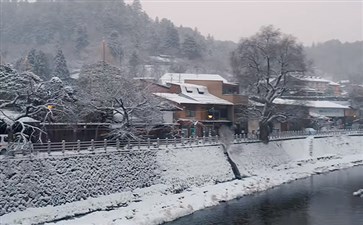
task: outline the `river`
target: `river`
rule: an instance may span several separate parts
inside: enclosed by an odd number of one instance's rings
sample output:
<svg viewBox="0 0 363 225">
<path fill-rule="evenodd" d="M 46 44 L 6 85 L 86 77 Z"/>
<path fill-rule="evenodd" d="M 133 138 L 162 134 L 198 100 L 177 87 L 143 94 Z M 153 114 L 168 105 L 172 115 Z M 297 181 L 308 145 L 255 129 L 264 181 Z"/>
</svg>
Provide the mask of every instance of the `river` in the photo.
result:
<svg viewBox="0 0 363 225">
<path fill-rule="evenodd" d="M 351 193 L 363 188 L 363 167 L 359 166 L 343 170 L 331 172 L 326 174 L 315 175 L 307 178 L 284 184 L 270 190 L 223 203 L 217 206 L 198 211 L 192 214 L 163 225 L 363 225 L 363 198 L 355 196 Z"/>
</svg>

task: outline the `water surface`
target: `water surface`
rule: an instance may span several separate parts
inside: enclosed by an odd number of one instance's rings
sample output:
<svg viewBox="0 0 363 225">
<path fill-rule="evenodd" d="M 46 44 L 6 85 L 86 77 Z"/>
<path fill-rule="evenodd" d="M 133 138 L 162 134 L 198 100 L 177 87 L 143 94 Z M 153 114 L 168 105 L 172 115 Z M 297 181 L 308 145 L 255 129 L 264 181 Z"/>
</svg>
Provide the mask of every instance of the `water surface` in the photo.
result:
<svg viewBox="0 0 363 225">
<path fill-rule="evenodd" d="M 353 192 L 363 188 L 363 167 L 359 166 L 339 171 L 335 171 L 327 174 L 317 175 L 282 185 L 273 189 L 260 193 L 223 203 L 217 206 L 198 211 L 190 215 L 165 224 L 166 225 L 363 225 L 363 198 L 353 196 Z"/>
</svg>

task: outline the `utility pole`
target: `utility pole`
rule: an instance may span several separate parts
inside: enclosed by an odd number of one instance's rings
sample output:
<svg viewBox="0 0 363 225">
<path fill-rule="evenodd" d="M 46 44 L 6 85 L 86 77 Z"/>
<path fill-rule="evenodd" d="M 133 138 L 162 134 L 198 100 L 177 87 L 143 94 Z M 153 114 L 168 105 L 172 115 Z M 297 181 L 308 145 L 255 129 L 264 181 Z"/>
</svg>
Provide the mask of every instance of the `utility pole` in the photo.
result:
<svg viewBox="0 0 363 225">
<path fill-rule="evenodd" d="M 106 60 L 106 52 L 105 54 L 106 48 L 106 43 L 104 39 L 103 38 L 102 45 L 102 60 L 105 64 Z"/>
</svg>

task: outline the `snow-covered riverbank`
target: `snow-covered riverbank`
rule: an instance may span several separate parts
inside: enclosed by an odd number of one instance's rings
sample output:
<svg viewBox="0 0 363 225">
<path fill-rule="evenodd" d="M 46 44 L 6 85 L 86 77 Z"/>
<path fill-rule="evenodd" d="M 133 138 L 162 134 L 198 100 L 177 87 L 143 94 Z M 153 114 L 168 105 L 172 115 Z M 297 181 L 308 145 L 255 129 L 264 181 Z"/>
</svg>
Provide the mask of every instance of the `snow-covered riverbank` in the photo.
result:
<svg viewBox="0 0 363 225">
<path fill-rule="evenodd" d="M 244 154 L 235 154 L 234 157 L 241 156 L 238 166 L 243 173 L 248 172 L 249 177 L 239 180 L 235 180 L 214 184 L 206 184 L 202 186 L 195 186 L 187 189 L 180 193 L 172 193 L 172 179 L 167 184 L 157 184 L 150 187 L 84 200 L 53 207 L 51 206 L 40 208 L 27 209 L 21 212 L 10 213 L 0 217 L 0 224 L 32 224 L 48 222 L 50 224 L 75 225 L 82 224 L 111 224 L 116 225 L 139 224 L 160 224 L 194 212 L 201 209 L 219 204 L 219 202 L 229 200 L 271 188 L 281 184 L 312 175 L 363 164 L 363 153 L 361 149 L 360 137 L 350 138 L 348 137 L 331 144 L 335 150 L 329 155 L 325 151 L 312 158 L 306 158 L 307 154 L 302 152 L 307 150 L 310 145 L 300 146 L 300 141 L 285 143 L 291 151 L 286 155 L 276 147 L 285 148 L 281 143 L 270 143 L 269 147 L 277 150 L 269 152 L 259 148 L 264 145 L 252 144 L 241 151 Z M 195 169 L 189 168 L 179 173 L 200 173 Z M 353 151 L 347 151 L 343 149 L 342 143 Z M 183 156 L 172 153 L 175 159 Z M 176 164 L 169 162 L 175 166 L 175 171 L 179 171 Z M 256 155 L 256 149 L 259 149 L 261 154 Z M 191 156 L 184 161 L 191 162 Z M 301 148 L 300 152 L 296 150 L 297 145 Z M 295 156 L 296 160 L 291 160 L 291 155 Z M 201 174 L 207 174 L 206 171 L 200 171 Z M 170 178 L 174 175 L 163 175 Z M 213 157 L 221 158 L 221 154 Z M 304 143 L 309 140 L 300 140 Z M 186 182 L 189 176 L 185 176 Z M 319 139 L 318 143 L 323 142 Z M 317 147 L 321 148 L 320 143 Z"/>
<path fill-rule="evenodd" d="M 168 187 L 164 185 L 156 185 L 151 187 L 109 196 L 102 197 L 55 207 L 47 207 L 42 210 L 32 209 L 12 214 L 5 215 L 2 219 L 2 224 L 31 224 L 46 221 L 56 220 L 66 216 L 71 217 L 78 214 L 87 213 L 90 209 L 103 211 L 94 212 L 81 217 L 64 220 L 48 224 L 69 225 L 97 225 L 101 224 L 116 225 L 141 224 L 145 225 L 160 224 L 189 214 L 201 209 L 219 204 L 222 201 L 226 201 L 246 195 L 265 190 L 284 183 L 319 173 L 323 173 L 339 169 L 347 168 L 358 165 L 363 165 L 363 155 L 353 155 L 340 158 L 334 158 L 292 163 L 288 165 L 282 165 L 263 174 L 258 174 L 244 179 L 189 189 L 179 194 L 173 194 L 166 191 Z M 120 207 L 109 211 L 108 205 L 119 205 Z"/>
</svg>

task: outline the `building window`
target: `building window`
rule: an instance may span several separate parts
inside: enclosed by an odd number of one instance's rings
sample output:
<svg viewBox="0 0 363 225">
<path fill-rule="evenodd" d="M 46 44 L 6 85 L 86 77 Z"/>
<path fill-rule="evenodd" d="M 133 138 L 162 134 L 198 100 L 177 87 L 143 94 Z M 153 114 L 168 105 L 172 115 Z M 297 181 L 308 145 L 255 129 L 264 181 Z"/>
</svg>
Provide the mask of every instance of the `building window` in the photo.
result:
<svg viewBox="0 0 363 225">
<path fill-rule="evenodd" d="M 188 93 L 192 93 L 194 92 L 186 87 L 185 88 L 186 92 Z"/>
<path fill-rule="evenodd" d="M 189 117 L 195 117 L 196 116 L 196 112 L 194 110 L 188 109 L 186 111 L 186 116 Z"/>
<path fill-rule="evenodd" d="M 219 111 L 220 119 L 227 119 L 228 117 L 228 110 L 226 109 L 222 109 Z"/>
</svg>

